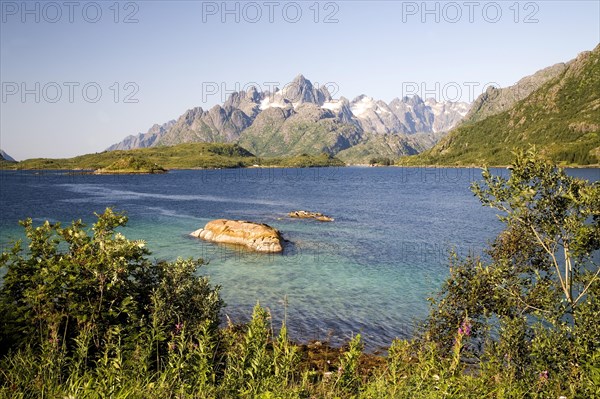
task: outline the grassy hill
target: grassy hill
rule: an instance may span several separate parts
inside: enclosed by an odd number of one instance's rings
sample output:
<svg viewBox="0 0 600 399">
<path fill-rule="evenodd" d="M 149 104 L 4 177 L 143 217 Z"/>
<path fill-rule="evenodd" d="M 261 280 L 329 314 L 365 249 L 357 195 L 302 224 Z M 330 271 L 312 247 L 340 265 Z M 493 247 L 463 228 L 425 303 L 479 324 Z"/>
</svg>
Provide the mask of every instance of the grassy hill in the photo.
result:
<svg viewBox="0 0 600 399">
<path fill-rule="evenodd" d="M 255 165 L 263 166 L 284 167 L 340 166 L 345 164 L 338 159 L 323 155 L 309 155 L 293 157 L 267 158 L 258 158 L 245 149 L 235 144 L 195 143 L 188 143 L 167 147 L 157 147 L 120 151 L 107 151 L 100 153 L 82 155 L 73 158 L 59 159 L 39 158 L 26 160 L 16 163 L 8 163 L 0 164 L 1 169 L 23 169 L 27 170 L 44 169 L 87 170 L 105 169 L 110 167 L 114 169 L 136 169 L 135 165 L 129 167 L 121 163 L 132 158 L 138 160 L 137 165 L 147 165 L 139 170 L 153 168 L 155 164 L 167 169 L 220 168 L 228 168 L 247 167 Z"/>
<path fill-rule="evenodd" d="M 17 164 L 14 162 L 9 161 L 2 159 L 0 159 L 0 169 L 5 169 L 10 168 L 15 166 Z"/>
<path fill-rule="evenodd" d="M 257 159 L 260 166 L 285 167 L 309 167 L 332 166 L 345 166 L 344 162 L 337 158 L 325 153 L 318 155 L 300 154 L 300 155 L 284 157 L 262 158 Z"/>
<path fill-rule="evenodd" d="M 386 158 L 395 159 L 400 156 L 409 155 L 413 155 L 417 153 L 433 146 L 436 139 L 435 135 L 427 133 L 419 133 L 410 135 L 390 134 L 375 134 L 365 135 L 363 142 L 355 145 L 347 149 L 340 151 L 336 156 L 345 162 L 351 164 L 364 164 L 371 163 L 372 158 Z"/>
<path fill-rule="evenodd" d="M 137 173 L 148 174 L 165 173 L 167 170 L 157 164 L 138 157 L 126 157 L 119 160 L 104 168 L 96 170 L 95 174 L 133 174 Z"/>
<path fill-rule="evenodd" d="M 455 129 L 431 149 L 415 156 L 405 157 L 398 162 L 403 165 L 508 165 L 512 158 L 511 152 L 516 148 L 526 148 L 534 144 L 545 156 L 563 165 L 596 165 L 600 163 L 600 44 L 593 51 L 580 54 L 576 59 L 569 63 L 567 68 L 555 78 L 549 81 L 507 110 L 479 121 L 464 124 Z"/>
</svg>

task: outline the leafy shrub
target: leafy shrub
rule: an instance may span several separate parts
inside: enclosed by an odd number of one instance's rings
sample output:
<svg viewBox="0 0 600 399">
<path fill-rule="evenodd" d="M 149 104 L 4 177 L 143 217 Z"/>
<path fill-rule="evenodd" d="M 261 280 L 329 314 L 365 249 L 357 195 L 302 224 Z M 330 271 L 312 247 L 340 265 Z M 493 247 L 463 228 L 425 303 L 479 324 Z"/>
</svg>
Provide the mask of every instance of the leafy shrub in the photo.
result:
<svg viewBox="0 0 600 399">
<path fill-rule="evenodd" d="M 439 347 L 447 350 L 450 346 L 456 330 L 467 316 L 472 320 L 472 340 L 476 340 L 476 355 L 503 366 L 505 372 L 511 372 L 518 378 L 541 373 L 546 378 L 555 379 L 564 391 L 581 377 L 581 368 L 600 347 L 600 335 L 594 326 L 600 318 L 600 306 L 598 301 L 600 292 L 600 266 L 594 257 L 600 249 L 600 185 L 568 176 L 560 169 L 530 151 L 518 154 L 508 179 L 491 175 L 487 169 L 483 171 L 484 182 L 472 185 L 473 191 L 485 206 L 489 206 L 502 212 L 500 218 L 506 225 L 506 229 L 496 238 L 487 252 L 486 260 L 471 256 L 462 261 L 454 257 L 450 276 L 432 307 L 431 315 L 427 323 L 427 338 L 436 341 Z"/>
<path fill-rule="evenodd" d="M 48 340 L 59 346 L 65 346 L 68 353 L 76 349 L 73 340 L 85 331 L 95 352 L 101 353 L 107 335 L 118 329 L 124 344 L 128 344 L 152 323 L 158 328 L 168 329 L 185 322 L 189 329 L 199 328 L 207 320 L 213 329 L 217 327 L 222 301 L 218 295 L 219 287 L 210 287 L 207 278 L 194 275 L 203 261 L 177 259 L 174 263 L 151 262 L 144 242 L 127 240 L 117 229 L 126 225 L 128 217 L 107 209 L 92 227 L 91 236 L 79 219 L 66 227 L 46 222 L 35 228 L 30 219 L 22 222 L 28 242 L 28 251 L 23 251 L 21 242 L 17 242 L 11 252 L 2 255 L 0 266 L 7 269 L 0 292 L 0 311 L 1 345 L 4 350 L 17 348 L 27 344 L 37 345 Z"/>
</svg>

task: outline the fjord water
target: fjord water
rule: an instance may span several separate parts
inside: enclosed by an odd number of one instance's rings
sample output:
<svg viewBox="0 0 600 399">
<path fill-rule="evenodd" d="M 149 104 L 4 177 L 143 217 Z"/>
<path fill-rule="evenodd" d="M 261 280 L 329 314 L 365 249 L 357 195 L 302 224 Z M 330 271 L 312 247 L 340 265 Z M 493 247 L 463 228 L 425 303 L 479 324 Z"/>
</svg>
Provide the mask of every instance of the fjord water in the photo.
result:
<svg viewBox="0 0 600 399">
<path fill-rule="evenodd" d="M 482 207 L 469 189 L 469 183 L 480 178 L 480 169 L 410 168 L 347 168 L 195 170 L 173 171 L 163 175 L 78 175 L 61 172 L 0 171 L 0 244 L 5 251 L 12 241 L 24 236 L 17 222 L 30 216 L 38 225 L 45 220 L 67 222 L 80 218 L 89 224 L 94 221 L 93 212 L 101 212 L 107 207 L 126 211 L 131 221 L 122 232 L 130 239 L 144 239 L 156 259 L 174 260 L 177 256 L 203 258 L 209 262 L 200 272 L 209 275 L 212 283 L 221 285 L 226 307 L 223 312 L 234 322 L 247 321 L 257 300 L 272 311 L 274 328 L 278 328 L 286 312 L 291 335 L 296 340 L 320 339 L 338 343 L 357 333 L 362 334 L 368 348 L 387 346 L 393 338 L 410 336 L 415 321 L 422 320 L 428 312 L 427 297 L 433 295 L 448 273 L 448 258 L 451 248 L 460 254 L 478 253 L 503 227 L 491 209 Z M 279 229 L 287 241 L 283 254 L 269 255 L 251 253 L 241 248 L 207 243 L 190 237 L 189 233 L 215 218 L 241 219 L 266 223 Z M 335 218 L 332 223 L 286 218 L 288 212 L 301 209 L 322 212 Z M 599 169 L 578 169 L 569 173 L 592 180 L 598 180 Z"/>
</svg>

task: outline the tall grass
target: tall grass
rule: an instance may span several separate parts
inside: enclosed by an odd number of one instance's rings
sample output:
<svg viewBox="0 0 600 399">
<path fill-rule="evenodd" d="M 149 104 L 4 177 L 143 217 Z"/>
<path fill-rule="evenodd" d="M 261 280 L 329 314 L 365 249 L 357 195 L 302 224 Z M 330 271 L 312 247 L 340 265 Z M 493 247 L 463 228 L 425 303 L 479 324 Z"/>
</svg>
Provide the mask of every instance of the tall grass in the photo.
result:
<svg viewBox="0 0 600 399">
<path fill-rule="evenodd" d="M 120 328 L 112 328 L 103 335 L 103 352 L 91 357 L 93 331 L 84 327 L 74 339 L 74 351 L 67 351 L 67 346 L 49 332 L 38 342 L 6 355 L 0 363 L 0 398 L 263 398 L 544 398 L 573 397 L 592 398 L 600 394 L 600 352 L 595 355 L 592 362 L 570 376 L 557 376 L 530 370 L 519 378 L 507 365 L 494 362 L 466 363 L 463 356 L 470 337 L 458 331 L 451 353 L 444 354 L 434 344 L 416 341 L 396 340 L 391 344 L 383 364 L 370 373 L 366 372 L 360 334 L 356 335 L 333 363 L 331 371 L 311 368 L 303 359 L 308 355 L 288 339 L 285 321 L 275 336 L 268 310 L 256 305 L 250 322 L 242 328 L 231 326 L 215 331 L 208 322 L 193 332 L 182 322 L 167 332 L 156 324 L 139 335 L 133 345 L 123 345 Z"/>
</svg>

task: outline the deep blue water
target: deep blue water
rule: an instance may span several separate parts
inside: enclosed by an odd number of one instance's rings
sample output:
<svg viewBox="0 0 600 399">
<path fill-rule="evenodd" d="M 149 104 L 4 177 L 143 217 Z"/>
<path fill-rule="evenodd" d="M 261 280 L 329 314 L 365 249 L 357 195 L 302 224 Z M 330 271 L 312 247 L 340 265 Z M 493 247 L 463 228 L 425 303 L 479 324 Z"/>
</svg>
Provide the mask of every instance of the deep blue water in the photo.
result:
<svg viewBox="0 0 600 399">
<path fill-rule="evenodd" d="M 227 304 L 224 313 L 234 321 L 246 321 L 257 301 L 271 310 L 275 327 L 282 321 L 286 296 L 288 325 L 293 338 L 300 340 L 319 339 L 338 343 L 359 332 L 370 349 L 388 345 L 393 338 L 410 336 L 414 321 L 423 319 L 428 310 L 426 298 L 432 295 L 447 275 L 449 251 L 453 248 L 461 254 L 478 253 L 503 227 L 491 209 L 482 207 L 469 190 L 469 183 L 480 178 L 480 169 L 453 169 L 365 168 L 343 168 L 207 170 L 173 171 L 164 175 L 115 176 L 73 175 L 57 172 L 0 172 L 0 245 L 5 251 L 11 240 L 23 237 L 17 221 L 31 216 L 37 224 L 45 220 L 68 222 L 79 217 L 91 224 L 94 212 L 101 212 L 108 206 L 127 211 L 131 221 L 123 233 L 130 239 L 145 239 L 156 258 L 201 257 L 211 262 L 201 270 L 213 283 L 222 285 L 222 295 Z M 255 254 L 242 249 L 211 244 L 189 237 L 189 233 L 215 218 L 242 219 L 267 223 L 279 229 L 290 242 L 282 255 Z M 300 209 L 319 211 L 336 218 L 333 223 L 286 218 L 287 212 Z M 579 169 L 569 173 L 593 180 L 600 179 L 599 169 Z"/>
</svg>

